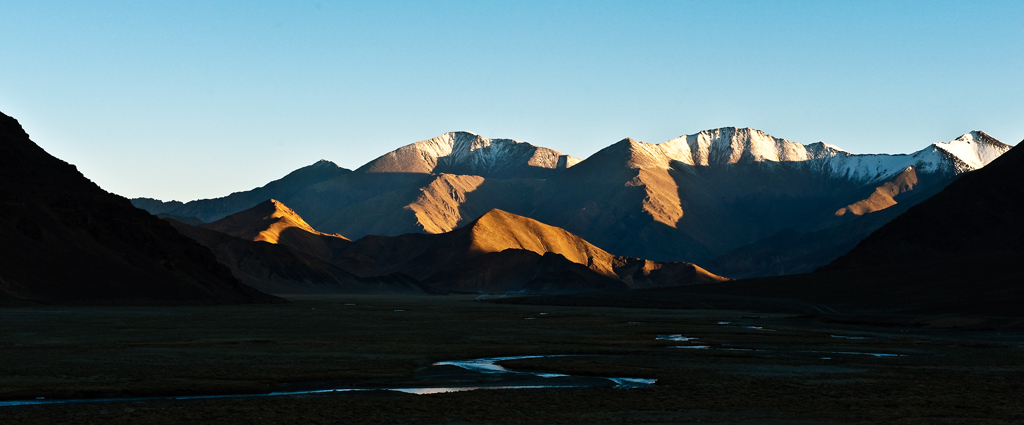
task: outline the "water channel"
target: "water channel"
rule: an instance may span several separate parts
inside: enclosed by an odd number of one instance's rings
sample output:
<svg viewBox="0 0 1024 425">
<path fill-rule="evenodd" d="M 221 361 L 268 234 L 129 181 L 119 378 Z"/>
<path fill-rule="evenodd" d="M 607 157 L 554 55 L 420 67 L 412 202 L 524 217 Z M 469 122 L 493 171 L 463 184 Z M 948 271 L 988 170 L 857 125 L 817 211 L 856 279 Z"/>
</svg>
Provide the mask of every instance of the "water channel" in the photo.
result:
<svg viewBox="0 0 1024 425">
<path fill-rule="evenodd" d="M 50 399 L 40 398 L 28 400 L 0 401 L 0 406 L 15 406 L 84 403 L 124 402 L 139 402 L 163 400 L 184 400 L 292 396 L 361 391 L 394 391 L 413 394 L 427 394 L 494 389 L 525 389 L 603 387 L 626 389 L 647 387 L 655 384 L 656 379 L 621 377 L 593 377 L 529 371 L 519 371 L 507 369 L 498 363 L 505 361 L 557 357 L 580 357 L 573 355 L 533 355 L 444 361 L 435 363 L 419 371 L 414 379 L 403 381 L 402 385 L 388 386 L 384 381 L 372 386 L 347 386 L 333 387 L 328 383 L 284 384 L 281 391 L 257 394 L 209 395 L 162 397 L 63 399 Z M 429 385 L 432 383 L 444 383 L 444 385 Z"/>
</svg>

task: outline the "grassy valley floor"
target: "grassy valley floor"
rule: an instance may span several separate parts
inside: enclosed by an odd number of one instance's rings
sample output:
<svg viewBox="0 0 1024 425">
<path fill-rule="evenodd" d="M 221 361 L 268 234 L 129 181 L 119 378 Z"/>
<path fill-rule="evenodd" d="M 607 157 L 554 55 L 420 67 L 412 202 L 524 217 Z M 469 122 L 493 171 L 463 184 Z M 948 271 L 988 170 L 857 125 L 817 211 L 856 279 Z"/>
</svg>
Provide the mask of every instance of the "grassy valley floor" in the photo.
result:
<svg viewBox="0 0 1024 425">
<path fill-rule="evenodd" d="M 0 407 L 0 424 L 54 423 L 111 424 L 130 423 L 293 424 L 348 423 L 780 423 L 1021 423 L 1024 413 L 1024 334 L 1017 328 L 945 328 L 968 323 L 952 319 L 919 326 L 836 323 L 792 315 L 726 311 L 515 305 L 478 302 L 471 296 L 403 297 L 342 296 L 296 300 L 284 305 L 173 307 L 30 307 L 0 309 L 0 399 L 7 400 L 261 393 L 300 388 L 389 386 L 418 383 L 417 372 L 437 361 L 486 357 L 568 353 L 574 356 L 506 361 L 504 367 L 587 376 L 657 378 L 656 386 L 635 389 L 593 388 L 492 390 L 422 395 L 383 391 L 332 393 L 323 395 L 92 403 Z M 691 337 L 689 341 L 657 339 L 661 336 Z"/>
</svg>

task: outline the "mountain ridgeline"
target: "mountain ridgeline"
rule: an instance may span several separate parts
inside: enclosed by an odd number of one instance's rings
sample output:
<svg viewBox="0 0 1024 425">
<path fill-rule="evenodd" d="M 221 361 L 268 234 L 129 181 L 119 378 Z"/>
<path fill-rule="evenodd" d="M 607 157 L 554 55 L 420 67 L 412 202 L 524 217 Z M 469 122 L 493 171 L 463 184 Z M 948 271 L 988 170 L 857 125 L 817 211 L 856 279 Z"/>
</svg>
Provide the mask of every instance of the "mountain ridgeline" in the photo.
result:
<svg viewBox="0 0 1024 425">
<path fill-rule="evenodd" d="M 451 133 L 396 149 L 352 171 L 323 160 L 259 188 L 218 198 L 185 203 L 136 198 L 134 204 L 153 213 L 212 222 L 252 207 L 272 197 L 288 205 L 320 231 L 358 239 L 368 235 L 395 236 L 411 233 L 440 234 L 468 225 L 494 208 L 561 228 L 615 255 L 702 264 L 716 274 L 732 277 L 752 277 L 806 272 L 831 262 L 895 216 L 945 187 L 960 175 L 981 168 L 1011 147 L 977 130 L 947 142 L 935 143 L 915 153 L 898 155 L 856 155 L 824 143 L 802 145 L 747 128 L 719 128 L 652 145 L 626 138 L 582 160 L 548 149 L 508 139 L 489 139 L 467 132 Z"/>
<path fill-rule="evenodd" d="M 750 129 L 722 128 L 685 136 L 658 145 L 624 139 L 583 160 L 521 142 L 456 132 L 402 147 L 351 172 L 323 160 L 254 190 L 188 203 L 123 198 L 103 191 L 70 165 L 51 156 L 30 140 L 16 120 L 0 113 L 0 230 L 5 254 L 0 257 L 0 304 L 152 304 L 280 302 L 270 294 L 436 294 L 449 292 L 563 294 L 598 291 L 618 298 L 619 290 L 680 287 L 624 297 L 621 301 L 667 294 L 688 294 L 690 305 L 724 302 L 742 306 L 759 299 L 770 304 L 826 312 L 833 307 L 899 311 L 1019 314 L 1016 302 L 1024 295 L 1018 261 L 1024 250 L 1024 184 L 1020 148 L 1013 149 L 979 131 L 905 155 L 855 155 L 823 143 L 800 145 Z"/>
<path fill-rule="evenodd" d="M 0 303 L 119 304 L 169 304 L 192 303 L 201 304 L 275 302 L 280 300 L 256 291 L 235 279 L 229 269 L 218 263 L 210 251 L 192 240 L 181 235 L 165 222 L 135 207 L 125 198 L 106 192 L 85 177 L 73 166 L 50 155 L 33 142 L 15 119 L 0 113 L 0 235 L 2 251 L 0 258 Z"/>
<path fill-rule="evenodd" d="M 1024 269 L 1019 265 L 1024 253 L 1024 149 L 1018 145 L 983 168 L 967 174 L 885 223 L 834 261 L 812 273 L 741 280 L 720 285 L 704 285 L 679 288 L 671 293 L 647 293 L 652 298 L 687 300 L 691 305 L 706 302 L 718 308 L 778 308 L 812 314 L 840 311 L 846 313 L 883 311 L 890 314 L 1002 317 L 1021 317 L 1024 313 L 1020 307 L 1024 294 Z"/>
<path fill-rule="evenodd" d="M 466 226 L 443 234 L 407 234 L 394 237 L 368 236 L 352 242 L 342 236 L 317 232 L 292 210 L 279 201 L 270 200 L 212 223 L 191 226 L 169 219 L 181 232 L 203 243 L 244 282 L 262 291 L 278 294 L 297 293 L 397 293 L 485 292 L 492 293 L 521 292 L 564 293 L 612 289 L 643 288 L 726 281 L 690 263 L 658 263 L 643 259 L 615 256 L 562 229 L 499 210 L 492 210 Z"/>
</svg>

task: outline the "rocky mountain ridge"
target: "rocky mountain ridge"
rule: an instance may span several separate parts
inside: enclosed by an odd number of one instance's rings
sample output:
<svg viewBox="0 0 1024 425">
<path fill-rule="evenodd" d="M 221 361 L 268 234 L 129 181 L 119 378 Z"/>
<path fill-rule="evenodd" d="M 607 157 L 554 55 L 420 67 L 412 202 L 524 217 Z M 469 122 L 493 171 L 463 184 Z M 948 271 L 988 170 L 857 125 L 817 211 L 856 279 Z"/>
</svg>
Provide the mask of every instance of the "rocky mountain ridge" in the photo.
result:
<svg viewBox="0 0 1024 425">
<path fill-rule="evenodd" d="M 461 131 L 445 133 L 441 136 L 404 146 L 379 157 L 359 168 L 357 172 L 374 173 L 439 173 L 477 175 L 487 177 L 498 177 L 510 175 L 514 173 L 541 176 L 547 175 L 546 171 L 568 168 L 581 161 L 548 148 L 538 147 L 527 143 L 509 139 L 488 139 L 473 133 Z"/>
<path fill-rule="evenodd" d="M 331 293 L 399 292 L 426 293 L 449 291 L 503 293 L 508 292 L 562 293 L 595 290 L 657 287 L 726 281 L 691 263 L 661 263 L 635 258 L 615 256 L 562 229 L 499 210 L 491 210 L 468 225 L 452 231 L 433 235 L 407 234 L 394 237 L 367 236 L 355 241 L 317 232 L 289 208 L 278 201 L 269 200 L 251 209 L 196 227 L 174 222 L 179 231 L 199 241 L 213 250 L 221 261 L 230 266 L 238 278 L 263 291 L 280 294 L 308 292 Z M 279 237 L 266 238 L 268 232 Z"/>
<path fill-rule="evenodd" d="M 214 220 L 251 207 L 270 197 L 290 205 L 315 228 L 357 239 L 367 235 L 395 236 L 412 232 L 436 234 L 462 227 L 495 208 L 566 229 L 617 255 L 664 261 L 708 262 L 747 245 L 765 241 L 758 251 L 771 258 L 773 236 L 783 232 L 825 236 L 822 231 L 921 198 L 914 194 L 928 192 L 996 158 L 1010 147 L 980 131 L 968 133 L 949 142 L 937 143 L 910 155 L 857 155 L 823 143 L 801 145 L 751 129 L 729 128 L 704 131 L 656 145 L 625 139 L 579 161 L 555 151 L 508 139 L 489 139 L 467 132 L 451 133 L 396 149 L 353 171 L 341 169 L 306 179 L 291 175 L 253 191 L 179 205 L 137 200 L 136 205 L 155 213 Z M 842 232 L 852 239 L 821 247 L 823 252 L 835 252 L 835 247 L 850 245 L 885 222 L 877 220 L 859 220 L 863 228 Z M 762 268 L 712 270 L 727 276 L 759 275 L 775 268 L 768 265 Z M 832 258 L 816 258 L 800 267 L 818 267 Z M 728 260 L 719 264 L 743 265 L 751 262 Z M 808 246 L 832 243 L 820 240 Z"/>
</svg>

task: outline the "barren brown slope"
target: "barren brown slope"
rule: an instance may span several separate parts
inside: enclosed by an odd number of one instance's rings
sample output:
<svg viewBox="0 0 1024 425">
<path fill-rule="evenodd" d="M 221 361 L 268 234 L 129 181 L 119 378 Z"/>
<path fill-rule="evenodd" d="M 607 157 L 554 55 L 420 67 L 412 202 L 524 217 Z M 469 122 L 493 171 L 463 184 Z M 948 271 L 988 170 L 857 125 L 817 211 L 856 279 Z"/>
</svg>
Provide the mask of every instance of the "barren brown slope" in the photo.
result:
<svg viewBox="0 0 1024 425">
<path fill-rule="evenodd" d="M 532 209 L 543 180 L 524 178 L 503 179 L 473 175 L 441 174 L 362 173 L 357 172 L 334 184 L 318 186 L 315 198 L 324 201 L 324 206 L 311 208 L 307 205 L 293 207 L 297 210 L 309 210 L 325 209 L 315 218 L 304 216 L 313 227 L 341 233 L 355 239 L 368 235 L 396 236 L 407 233 L 442 233 L 467 224 L 494 208 L 525 213 Z"/>
<path fill-rule="evenodd" d="M 689 263 L 657 263 L 634 258 L 614 256 L 566 230 L 544 224 L 535 220 L 499 210 L 492 210 L 466 226 L 440 235 L 423 235 L 409 234 L 393 238 L 379 237 L 367 237 L 356 241 L 339 259 L 338 265 L 359 275 L 370 275 L 403 272 L 420 279 L 431 280 L 435 274 L 465 267 L 475 268 L 472 273 L 483 275 L 478 265 L 469 265 L 482 256 L 509 251 L 531 252 L 539 256 L 555 254 L 559 257 L 546 260 L 551 262 L 564 260 L 587 268 L 598 275 L 621 281 L 631 287 L 667 286 L 720 281 L 724 279 Z M 544 266 L 545 274 L 554 271 L 549 264 Z M 486 287 L 490 282 L 479 282 Z"/>
<path fill-rule="evenodd" d="M 835 216 L 842 216 L 848 213 L 859 216 L 883 210 L 897 204 L 895 198 L 899 195 L 913 190 L 918 183 L 918 179 L 916 171 L 914 167 L 909 167 L 901 173 L 876 188 L 874 192 L 866 198 L 851 204 L 836 211 Z"/>
<path fill-rule="evenodd" d="M 281 244 L 247 240 L 224 233 L 167 219 L 179 232 L 211 249 L 219 261 L 228 266 L 234 275 L 245 284 L 264 292 L 274 294 L 427 294 L 435 292 L 408 276 L 398 274 L 366 278 L 360 278 L 333 265 L 324 260 Z"/>
<path fill-rule="evenodd" d="M 106 192 L 84 177 L 74 166 L 53 157 L 31 141 L 16 120 L 0 113 L 0 263 L 0 292 L 10 298 L 43 302 L 104 304 L 123 303 L 218 303 L 269 302 L 277 299 L 240 284 L 208 249 L 179 234 L 167 223 L 134 206 L 126 199 Z"/>
<path fill-rule="evenodd" d="M 246 240 L 267 242 L 273 244 L 281 244 L 323 259 L 329 259 L 332 253 L 348 244 L 349 240 L 341 235 L 324 233 L 315 230 L 293 210 L 277 200 L 270 199 L 247 210 L 226 217 L 215 222 L 200 225 L 200 227 L 231 235 Z"/>
<path fill-rule="evenodd" d="M 246 240 L 261 241 L 272 243 L 277 243 L 281 234 L 285 229 L 294 228 L 315 234 L 345 239 L 343 236 L 334 234 L 329 235 L 315 230 L 290 208 L 275 199 L 270 199 L 242 212 L 236 213 L 215 222 L 206 224 L 203 227 L 232 235 Z"/>
<path fill-rule="evenodd" d="M 570 261 L 586 266 L 598 273 L 610 277 L 617 277 L 614 270 L 614 256 L 563 229 L 547 225 L 535 220 L 498 210 L 492 210 L 466 227 L 465 236 L 469 238 L 469 245 L 467 254 L 470 258 L 476 255 L 514 249 L 529 251 L 542 255 L 549 252 L 561 255 Z"/>
</svg>

